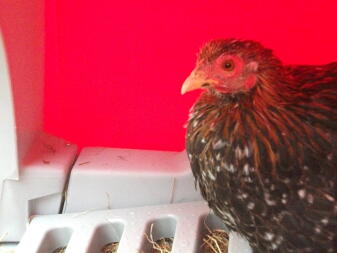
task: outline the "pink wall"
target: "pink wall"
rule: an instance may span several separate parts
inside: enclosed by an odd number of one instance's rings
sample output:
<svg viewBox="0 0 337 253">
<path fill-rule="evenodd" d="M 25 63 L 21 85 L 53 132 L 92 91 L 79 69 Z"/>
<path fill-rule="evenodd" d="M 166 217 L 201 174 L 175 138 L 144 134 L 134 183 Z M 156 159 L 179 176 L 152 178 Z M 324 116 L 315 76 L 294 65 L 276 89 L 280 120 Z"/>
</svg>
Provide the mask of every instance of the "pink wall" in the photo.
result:
<svg viewBox="0 0 337 253">
<path fill-rule="evenodd" d="M 184 124 L 187 118 L 188 110 L 199 92 L 180 96 L 180 85 L 194 66 L 195 55 L 200 45 L 211 38 L 232 37 L 255 39 L 274 49 L 276 54 L 286 63 L 319 64 L 337 60 L 337 2 L 333 0 L 313 1 L 309 0 L 295 1 L 248 1 L 240 0 L 204 1 L 200 0 L 186 1 L 161 1 L 157 0 L 141 1 L 126 0 L 122 1 L 103 0 L 99 1 L 75 0 L 47 0 L 46 30 L 47 38 L 45 108 L 45 127 L 47 131 L 83 146 L 101 146 L 169 150 L 182 150 L 184 146 Z"/>
</svg>

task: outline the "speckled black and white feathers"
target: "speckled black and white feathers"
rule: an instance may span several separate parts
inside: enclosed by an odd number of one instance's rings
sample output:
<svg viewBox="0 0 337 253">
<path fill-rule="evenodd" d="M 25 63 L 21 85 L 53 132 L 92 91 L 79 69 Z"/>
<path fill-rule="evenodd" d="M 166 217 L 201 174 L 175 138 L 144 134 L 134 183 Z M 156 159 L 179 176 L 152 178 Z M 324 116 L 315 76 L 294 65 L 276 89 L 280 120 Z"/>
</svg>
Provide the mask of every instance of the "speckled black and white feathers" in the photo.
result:
<svg viewBox="0 0 337 253">
<path fill-rule="evenodd" d="M 254 251 L 263 253 L 272 252 L 316 252 L 337 252 L 337 136 L 337 63 L 320 66 L 284 66 L 268 52 L 258 60 L 267 70 L 259 76 L 258 84 L 249 93 L 221 94 L 211 88 L 204 92 L 191 110 L 187 129 L 186 146 L 193 173 L 203 196 L 217 215 L 222 218 L 229 228 L 238 232 L 248 239 Z M 207 53 L 208 48 L 201 52 L 201 56 L 210 60 L 227 51 L 220 46 L 238 42 L 220 41 Z M 268 73 L 268 60 L 272 62 Z M 240 45 L 234 48 L 240 53 Z M 250 55 L 258 54 L 260 49 Z"/>
</svg>

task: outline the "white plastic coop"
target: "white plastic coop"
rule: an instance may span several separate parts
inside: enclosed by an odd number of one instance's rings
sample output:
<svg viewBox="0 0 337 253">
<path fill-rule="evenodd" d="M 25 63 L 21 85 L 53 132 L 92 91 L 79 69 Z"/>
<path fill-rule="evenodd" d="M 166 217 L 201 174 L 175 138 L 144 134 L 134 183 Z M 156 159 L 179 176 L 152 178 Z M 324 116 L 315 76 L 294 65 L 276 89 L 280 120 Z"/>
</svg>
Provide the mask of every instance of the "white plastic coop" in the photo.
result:
<svg viewBox="0 0 337 253">
<path fill-rule="evenodd" d="M 169 152 L 85 147 L 78 155 L 77 146 L 42 132 L 42 107 L 44 75 L 44 47 L 43 0 L 1 0 L 0 5 L 0 252 L 8 252 L 12 249 L 19 253 L 50 253 L 58 247 L 67 246 L 66 253 L 98 253 L 101 247 L 110 242 L 119 242 L 118 253 L 134 253 L 142 251 L 147 252 L 150 246 L 145 238 L 153 224 L 153 238 L 174 237 L 172 253 L 199 253 L 202 236 L 205 232 L 204 222 L 211 228 L 223 228 L 221 221 L 209 212 L 199 193 L 195 189 L 187 158 L 184 152 Z M 247 242 L 232 232 L 229 242 L 229 252 L 251 252 Z"/>
</svg>

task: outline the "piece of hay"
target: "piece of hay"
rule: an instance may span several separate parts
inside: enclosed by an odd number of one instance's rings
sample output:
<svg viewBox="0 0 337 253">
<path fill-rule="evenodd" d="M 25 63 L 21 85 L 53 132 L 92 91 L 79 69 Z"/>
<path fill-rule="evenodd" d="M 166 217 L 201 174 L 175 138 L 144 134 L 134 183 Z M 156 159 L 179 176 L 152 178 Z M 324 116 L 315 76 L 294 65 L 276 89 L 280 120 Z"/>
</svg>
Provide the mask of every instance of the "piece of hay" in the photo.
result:
<svg viewBox="0 0 337 253">
<path fill-rule="evenodd" d="M 3 233 L 5 234 L 0 235 L 0 243 L 4 241 L 5 238 L 8 234 L 8 232 Z"/>
<path fill-rule="evenodd" d="M 212 231 L 207 228 L 208 232 L 203 239 L 203 242 L 201 246 L 202 250 L 202 253 L 227 253 L 228 251 L 228 242 L 229 238 L 227 233 L 224 230 L 220 229 L 216 229 Z"/>
<path fill-rule="evenodd" d="M 109 243 L 104 246 L 101 250 L 101 253 L 116 253 L 118 248 L 119 244 L 118 242 L 112 242 L 114 243 Z"/>
<path fill-rule="evenodd" d="M 56 249 L 52 252 L 55 253 L 65 253 L 66 247 L 60 247 Z"/>
</svg>

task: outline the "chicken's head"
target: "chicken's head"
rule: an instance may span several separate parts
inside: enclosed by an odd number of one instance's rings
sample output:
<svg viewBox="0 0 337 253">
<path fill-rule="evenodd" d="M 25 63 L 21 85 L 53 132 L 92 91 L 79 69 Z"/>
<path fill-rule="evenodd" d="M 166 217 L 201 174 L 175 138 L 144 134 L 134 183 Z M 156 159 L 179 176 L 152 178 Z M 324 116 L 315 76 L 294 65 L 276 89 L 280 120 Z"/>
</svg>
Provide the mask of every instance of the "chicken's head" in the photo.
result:
<svg viewBox="0 0 337 253">
<path fill-rule="evenodd" d="M 214 40 L 206 44 L 200 51 L 198 55 L 197 63 L 195 68 L 190 75 L 185 81 L 181 89 L 181 93 L 183 94 L 189 91 L 201 88 L 213 89 L 218 92 L 223 93 L 230 93 L 249 92 L 257 85 L 260 74 L 263 74 L 263 70 L 269 69 L 270 67 L 278 65 L 278 61 L 273 56 L 271 50 L 266 49 L 256 42 L 252 41 L 243 41 L 231 39 L 225 40 Z"/>
</svg>

